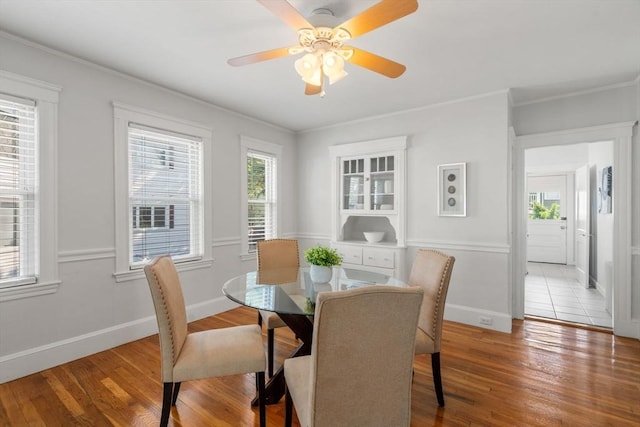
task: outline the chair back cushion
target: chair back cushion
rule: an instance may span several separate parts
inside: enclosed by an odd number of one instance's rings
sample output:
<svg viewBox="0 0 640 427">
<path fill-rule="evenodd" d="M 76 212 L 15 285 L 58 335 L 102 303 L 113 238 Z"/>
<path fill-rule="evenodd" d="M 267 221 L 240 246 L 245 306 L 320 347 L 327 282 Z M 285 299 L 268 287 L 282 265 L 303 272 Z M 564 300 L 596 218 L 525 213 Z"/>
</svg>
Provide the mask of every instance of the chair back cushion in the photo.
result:
<svg viewBox="0 0 640 427">
<path fill-rule="evenodd" d="M 258 270 L 270 269 L 299 268 L 299 258 L 298 241 L 291 239 L 272 239 L 270 240 L 256 241 L 257 248 Z"/>
<path fill-rule="evenodd" d="M 313 426 L 409 426 L 411 414 L 411 387 L 413 367 L 415 334 L 423 293 L 420 288 L 403 288 L 388 286 L 370 286 L 346 291 L 319 293 L 317 298 L 311 360 L 310 419 Z"/>
<path fill-rule="evenodd" d="M 418 326 L 431 341 L 426 352 L 432 353 L 440 351 L 445 302 L 455 258 L 437 251 L 421 249 L 417 253 L 409 278 L 409 285 L 419 287 L 424 290 L 424 297 Z"/>
<path fill-rule="evenodd" d="M 166 255 L 155 259 L 144 268 L 154 304 L 158 325 L 161 350 L 162 372 L 163 382 L 173 382 L 173 368 L 187 336 L 187 321 L 185 305 L 180 279 L 170 256 Z"/>
</svg>

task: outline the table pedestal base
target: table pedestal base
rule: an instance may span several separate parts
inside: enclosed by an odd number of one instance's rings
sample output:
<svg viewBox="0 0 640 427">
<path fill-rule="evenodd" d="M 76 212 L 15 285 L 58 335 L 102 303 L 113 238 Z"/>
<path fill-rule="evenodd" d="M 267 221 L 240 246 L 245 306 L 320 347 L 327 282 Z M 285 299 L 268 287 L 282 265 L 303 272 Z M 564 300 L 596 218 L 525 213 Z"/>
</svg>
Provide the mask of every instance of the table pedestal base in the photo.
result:
<svg viewBox="0 0 640 427">
<path fill-rule="evenodd" d="M 302 342 L 293 353 L 288 357 L 294 357 L 303 356 L 311 354 L 311 347 L 313 332 L 313 318 L 310 316 L 306 316 L 286 314 L 279 314 L 280 317 L 295 334 L 298 339 Z M 282 365 L 268 381 L 265 387 L 266 399 L 266 404 L 277 404 L 285 394 L 285 388 L 284 365 Z M 252 400 L 252 406 L 259 406 L 257 397 Z"/>
</svg>

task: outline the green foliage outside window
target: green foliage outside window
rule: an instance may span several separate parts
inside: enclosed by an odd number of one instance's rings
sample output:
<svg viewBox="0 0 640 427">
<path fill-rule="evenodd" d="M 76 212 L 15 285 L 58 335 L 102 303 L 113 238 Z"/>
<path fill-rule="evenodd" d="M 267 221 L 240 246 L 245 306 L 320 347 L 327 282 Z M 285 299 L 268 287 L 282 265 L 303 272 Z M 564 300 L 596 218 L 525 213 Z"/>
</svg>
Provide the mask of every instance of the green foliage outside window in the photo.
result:
<svg viewBox="0 0 640 427">
<path fill-rule="evenodd" d="M 559 207 L 558 203 L 553 203 L 550 208 L 548 208 L 542 204 L 536 201 L 532 201 L 530 208 L 530 219 L 546 219 L 555 220 L 560 218 L 560 214 Z"/>
</svg>

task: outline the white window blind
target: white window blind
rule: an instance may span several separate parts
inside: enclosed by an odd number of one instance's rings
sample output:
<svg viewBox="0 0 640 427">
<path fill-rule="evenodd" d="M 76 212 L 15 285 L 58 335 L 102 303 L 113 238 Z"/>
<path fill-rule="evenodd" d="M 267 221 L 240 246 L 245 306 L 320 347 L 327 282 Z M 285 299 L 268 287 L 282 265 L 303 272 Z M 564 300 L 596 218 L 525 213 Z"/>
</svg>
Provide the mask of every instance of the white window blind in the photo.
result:
<svg viewBox="0 0 640 427">
<path fill-rule="evenodd" d="M 248 235 L 249 251 L 252 252 L 256 250 L 256 241 L 261 240 L 268 239 L 277 237 L 277 190 L 277 162 L 275 157 L 270 155 L 250 151 L 247 155 L 247 187 L 248 209 L 247 220 L 248 218 Z"/>
<path fill-rule="evenodd" d="M 170 254 L 175 261 L 198 259 L 203 256 L 202 227 L 202 141 L 198 138 L 146 127 L 142 125 L 130 123 L 128 129 L 129 151 L 129 184 L 130 264 L 131 268 L 140 267 L 148 261 L 159 255 Z"/>
<path fill-rule="evenodd" d="M 36 191 L 38 180 L 37 156 L 36 111 L 35 102 L 0 94 L 0 287 L 5 287 L 36 282 L 37 266 L 37 195 Z"/>
</svg>

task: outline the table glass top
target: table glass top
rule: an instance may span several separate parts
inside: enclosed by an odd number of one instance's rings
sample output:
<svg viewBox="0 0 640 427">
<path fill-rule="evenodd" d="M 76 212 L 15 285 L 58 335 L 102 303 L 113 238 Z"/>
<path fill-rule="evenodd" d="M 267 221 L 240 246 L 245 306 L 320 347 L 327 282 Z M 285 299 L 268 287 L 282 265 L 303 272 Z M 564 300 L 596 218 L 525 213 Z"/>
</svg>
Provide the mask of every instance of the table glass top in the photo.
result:
<svg viewBox="0 0 640 427">
<path fill-rule="evenodd" d="M 223 287 L 223 291 L 226 296 L 237 303 L 253 308 L 287 314 L 314 315 L 317 292 L 340 291 L 366 286 L 378 285 L 407 286 L 404 282 L 386 275 L 367 271 L 334 267 L 331 281 L 327 283 L 313 283 L 310 278 L 308 268 L 294 268 L 254 271 L 236 277 L 226 282 Z"/>
</svg>

